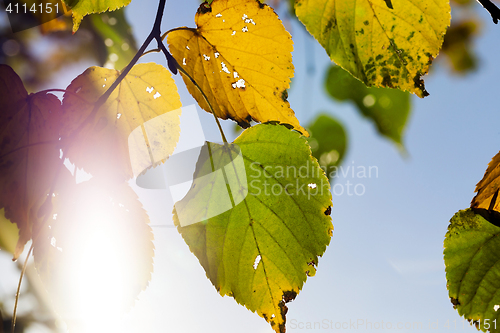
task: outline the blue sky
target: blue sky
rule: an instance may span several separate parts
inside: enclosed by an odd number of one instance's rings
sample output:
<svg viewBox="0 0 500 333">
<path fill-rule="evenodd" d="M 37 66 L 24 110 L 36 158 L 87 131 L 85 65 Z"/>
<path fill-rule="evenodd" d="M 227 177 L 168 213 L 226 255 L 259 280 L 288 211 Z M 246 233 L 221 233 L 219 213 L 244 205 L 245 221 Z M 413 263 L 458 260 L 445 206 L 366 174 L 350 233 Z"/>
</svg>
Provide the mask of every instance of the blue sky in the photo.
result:
<svg viewBox="0 0 500 333">
<path fill-rule="evenodd" d="M 343 164 L 344 168 L 377 167 L 378 176 L 369 178 L 339 177 L 334 184 L 361 184 L 365 190 L 363 195 L 334 195 L 332 214 L 334 233 L 330 246 L 320 260 L 316 276 L 309 278 L 303 290 L 289 306 L 287 332 L 334 331 L 324 325 L 344 326 L 344 331 L 385 331 L 389 322 L 393 331 L 430 332 L 457 331 L 470 332 L 477 331 L 466 324 L 462 329 L 462 320 L 452 307 L 447 294 L 443 257 L 443 241 L 449 220 L 458 210 L 467 208 L 474 194 L 474 186 L 482 177 L 488 163 L 500 148 L 500 114 L 498 110 L 498 79 L 500 72 L 498 61 L 500 28 L 493 24 L 488 13 L 482 10 L 479 14 L 484 23 L 483 35 L 475 42 L 480 64 L 479 70 L 465 77 L 451 75 L 444 62 L 440 61 L 424 79 L 430 95 L 424 99 L 412 98 L 412 112 L 404 139 L 407 155 L 403 156 L 392 143 L 378 136 L 373 126 L 350 105 L 334 103 L 326 96 L 323 84 L 325 72 L 330 62 L 324 50 L 292 19 L 285 20 L 295 42 L 293 58 L 296 69 L 289 100 L 301 124 L 306 125 L 321 111 L 330 113 L 343 122 L 349 134 L 349 149 Z M 152 225 L 165 225 L 155 228 L 155 271 L 149 288 L 141 294 L 137 304 L 118 325 L 125 332 L 272 332 L 270 326 L 261 318 L 236 303 L 232 298 L 219 296 L 196 259 L 175 229 L 170 227 L 172 204 L 168 192 L 154 192 L 138 189 L 139 194 L 150 215 Z M 157 2 L 133 0 L 126 13 L 139 43 L 146 37 L 154 20 Z M 167 4 L 163 25 L 164 31 L 177 26 L 194 26 L 194 14 L 199 4 L 196 0 L 171 0 Z M 216 126 L 211 115 L 199 111 L 206 138 L 211 141 L 220 141 Z M 183 86 L 182 80 L 177 75 L 176 79 L 184 106 L 195 103 Z M 157 55 L 147 55 L 143 60 L 165 64 L 165 59 Z M 233 124 L 227 121 L 224 125 L 226 135 L 234 138 Z M 66 86 L 73 77 L 68 76 L 55 83 L 60 88 Z M 397 329 L 397 327 L 419 323 L 423 329 Z M 82 72 L 89 63 L 70 70 L 75 75 Z M 306 73 L 306 65 L 314 65 L 314 75 Z M 308 323 L 313 326 L 318 321 L 322 328 L 305 329 Z M 11 264 L 2 257 L 1 267 Z M 186 129 L 180 136 L 190 136 Z M 11 283 L 6 281 L 2 289 Z"/>
</svg>

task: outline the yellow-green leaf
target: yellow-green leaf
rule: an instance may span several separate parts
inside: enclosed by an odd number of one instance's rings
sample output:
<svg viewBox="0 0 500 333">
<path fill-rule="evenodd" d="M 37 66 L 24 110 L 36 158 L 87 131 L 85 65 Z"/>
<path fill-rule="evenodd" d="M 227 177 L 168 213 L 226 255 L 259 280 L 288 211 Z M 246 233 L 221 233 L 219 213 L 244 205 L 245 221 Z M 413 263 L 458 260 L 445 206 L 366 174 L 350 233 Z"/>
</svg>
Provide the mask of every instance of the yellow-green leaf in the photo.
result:
<svg viewBox="0 0 500 333">
<path fill-rule="evenodd" d="M 294 47 L 291 37 L 271 7 L 254 0 L 214 0 L 210 5 L 206 3 L 201 5 L 195 17 L 197 29 L 185 28 L 175 29 L 168 34 L 168 44 L 172 54 L 179 64 L 197 83 L 205 93 L 217 117 L 224 119 L 231 118 L 243 127 L 248 127 L 251 119 L 259 122 L 276 121 L 289 124 L 302 133 L 308 135 L 300 125 L 287 100 L 287 90 L 294 71 L 291 53 Z M 204 110 L 211 112 L 209 107 L 201 94 L 188 77 L 182 75 L 189 91 Z"/>
<path fill-rule="evenodd" d="M 39 208 L 44 203 L 57 171 L 60 161 L 58 144 L 59 135 L 61 103 L 57 97 L 51 94 L 39 93 L 28 95 L 21 80 L 13 70 L 7 65 L 0 65 L 0 189 L 0 209 L 5 207 L 5 217 L 18 225 L 20 233 L 14 256 L 20 255 L 26 242 L 32 237 L 32 230 L 40 219 Z"/>
<path fill-rule="evenodd" d="M 0 208 L 0 250 L 10 252 L 8 253 L 14 254 L 17 243 L 19 239 L 19 230 L 16 224 L 9 221 L 5 216 L 5 210 Z"/>
<path fill-rule="evenodd" d="M 177 89 L 169 71 L 162 66 L 152 63 L 135 65 L 94 116 L 92 114 L 94 104 L 119 76 L 119 71 L 97 67 L 89 68 L 74 80 L 67 89 L 63 102 L 63 120 L 65 125 L 61 132 L 63 138 L 71 138 L 71 145 L 67 151 L 67 155 L 73 163 L 94 175 L 101 175 L 122 180 L 136 176 L 151 166 L 159 164 L 173 152 L 180 134 L 180 122 L 181 104 Z"/>
<path fill-rule="evenodd" d="M 496 333 L 500 332 L 500 327 L 498 326 L 500 297 L 500 271 L 499 267 L 500 257 L 500 228 L 486 221 L 483 217 L 469 209 L 457 212 L 450 221 L 444 242 L 444 260 L 446 272 L 447 287 L 451 302 L 458 313 L 482 331 Z"/>
<path fill-rule="evenodd" d="M 330 215 L 332 202 L 329 182 L 311 152 L 305 138 L 283 126 L 268 124 L 259 124 L 246 130 L 230 145 L 208 144 L 207 148 L 198 161 L 193 184 L 187 195 L 175 204 L 174 221 L 187 244 L 199 260 L 209 278 L 221 295 L 230 295 L 238 302 L 267 320 L 276 332 L 284 332 L 287 308 L 286 303 L 294 299 L 300 291 L 308 276 L 315 274 L 319 256 L 324 253 L 333 233 L 333 228 Z"/>
<path fill-rule="evenodd" d="M 332 60 L 369 86 L 396 88 L 414 93 L 421 98 L 428 95 L 421 77 L 426 74 L 433 59 L 437 56 L 442 44 L 446 30 L 451 21 L 449 0 L 410 0 L 392 1 L 393 8 L 389 7 L 384 0 L 364 0 L 358 1 L 336 0 L 296 0 L 295 9 L 298 17 L 310 32 L 326 50 Z"/>
<path fill-rule="evenodd" d="M 97 13 L 101 13 L 107 11 L 113 11 L 129 4 L 132 0 L 64 0 L 67 5 L 71 8 L 73 15 L 73 32 L 77 31 L 84 16 L 91 14 Z"/>
</svg>

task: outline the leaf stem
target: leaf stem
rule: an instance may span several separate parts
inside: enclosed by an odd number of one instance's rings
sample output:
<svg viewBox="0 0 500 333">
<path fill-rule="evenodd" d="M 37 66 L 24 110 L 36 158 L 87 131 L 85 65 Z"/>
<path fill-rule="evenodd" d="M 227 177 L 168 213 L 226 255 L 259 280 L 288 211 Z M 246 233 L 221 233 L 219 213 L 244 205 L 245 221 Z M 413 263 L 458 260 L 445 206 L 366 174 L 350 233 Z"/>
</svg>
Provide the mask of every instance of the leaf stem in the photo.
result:
<svg viewBox="0 0 500 333">
<path fill-rule="evenodd" d="M 182 27 L 181 28 L 177 28 L 169 30 L 164 34 L 161 37 L 157 38 L 158 46 L 162 51 L 168 59 L 168 55 L 175 61 L 175 65 L 178 70 L 187 77 L 188 77 L 193 84 L 198 90 L 202 95 L 205 101 L 209 107 L 210 111 L 213 115 L 221 135 L 223 142 L 228 143 L 223 130 L 218 118 L 215 113 L 213 108 L 208 98 L 204 92 L 192 76 L 183 69 L 168 51 L 163 43 L 163 39 L 169 34 L 167 33 L 178 30 L 196 30 L 192 28 Z"/>
</svg>

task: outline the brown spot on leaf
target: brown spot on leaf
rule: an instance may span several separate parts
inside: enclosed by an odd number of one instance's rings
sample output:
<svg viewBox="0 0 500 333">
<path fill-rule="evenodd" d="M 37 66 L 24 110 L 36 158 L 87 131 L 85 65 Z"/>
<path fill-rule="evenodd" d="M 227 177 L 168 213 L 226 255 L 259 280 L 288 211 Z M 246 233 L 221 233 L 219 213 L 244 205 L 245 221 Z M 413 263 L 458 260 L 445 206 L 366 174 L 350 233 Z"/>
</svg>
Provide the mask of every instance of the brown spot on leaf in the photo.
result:
<svg viewBox="0 0 500 333">
<path fill-rule="evenodd" d="M 415 88 L 417 88 L 421 90 L 424 97 L 429 96 L 429 93 L 426 91 L 423 79 L 421 79 L 422 74 L 421 73 L 417 73 L 417 75 L 413 78 Z"/>
<path fill-rule="evenodd" d="M 199 7 L 197 11 L 198 14 L 204 14 L 208 13 L 212 11 L 211 5 L 207 2 L 203 2 Z"/>
<path fill-rule="evenodd" d="M 457 306 L 461 304 L 460 303 L 458 299 L 451 297 L 450 296 L 450 300 L 453 305 L 453 307 L 455 310 Z"/>
<path fill-rule="evenodd" d="M 283 294 L 283 301 L 286 303 L 293 301 L 296 298 L 297 294 L 295 291 L 284 291 Z"/>
<path fill-rule="evenodd" d="M 325 210 L 324 214 L 328 216 L 329 215 L 331 215 L 331 206 L 330 206 Z"/>
<path fill-rule="evenodd" d="M 281 97 L 284 102 L 286 102 L 288 97 L 288 93 L 286 89 L 284 90 L 283 91 Z"/>
</svg>

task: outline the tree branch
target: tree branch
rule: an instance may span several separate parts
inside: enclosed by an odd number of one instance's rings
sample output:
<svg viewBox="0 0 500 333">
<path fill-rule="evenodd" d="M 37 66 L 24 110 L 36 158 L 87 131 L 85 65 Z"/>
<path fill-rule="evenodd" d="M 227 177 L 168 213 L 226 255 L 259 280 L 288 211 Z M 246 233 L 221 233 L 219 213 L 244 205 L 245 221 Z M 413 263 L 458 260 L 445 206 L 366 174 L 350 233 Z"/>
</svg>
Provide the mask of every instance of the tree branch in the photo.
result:
<svg viewBox="0 0 500 333">
<path fill-rule="evenodd" d="M 499 19 L 500 19 L 500 9 L 494 4 L 489 0 L 477 0 L 490 14 L 492 17 L 494 23 L 497 24 Z"/>
</svg>

